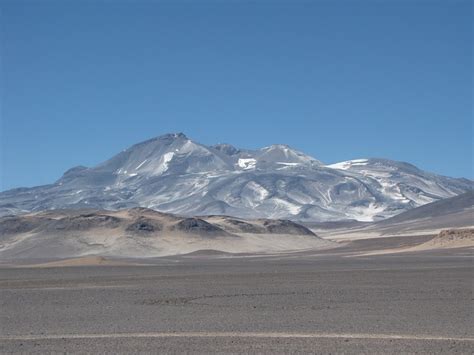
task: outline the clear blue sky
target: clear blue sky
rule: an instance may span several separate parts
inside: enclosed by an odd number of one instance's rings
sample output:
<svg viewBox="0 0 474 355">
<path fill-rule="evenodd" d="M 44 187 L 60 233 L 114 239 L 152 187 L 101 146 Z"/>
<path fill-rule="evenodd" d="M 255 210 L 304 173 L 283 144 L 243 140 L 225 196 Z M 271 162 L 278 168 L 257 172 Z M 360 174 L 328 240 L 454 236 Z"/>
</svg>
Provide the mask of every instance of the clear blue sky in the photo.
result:
<svg viewBox="0 0 474 355">
<path fill-rule="evenodd" d="M 78 165 L 93 166 L 134 143 L 169 132 L 183 132 L 196 141 L 206 144 L 228 142 L 240 147 L 255 148 L 275 143 L 286 143 L 327 163 L 355 158 L 380 157 L 411 162 L 424 169 L 446 175 L 472 177 L 472 100 L 472 67 L 473 21 L 472 2 L 468 0 L 276 1 L 44 1 L 0 0 L 1 18 L 1 155 L 0 190 L 21 186 L 31 186 L 53 182 L 68 168 Z"/>
</svg>

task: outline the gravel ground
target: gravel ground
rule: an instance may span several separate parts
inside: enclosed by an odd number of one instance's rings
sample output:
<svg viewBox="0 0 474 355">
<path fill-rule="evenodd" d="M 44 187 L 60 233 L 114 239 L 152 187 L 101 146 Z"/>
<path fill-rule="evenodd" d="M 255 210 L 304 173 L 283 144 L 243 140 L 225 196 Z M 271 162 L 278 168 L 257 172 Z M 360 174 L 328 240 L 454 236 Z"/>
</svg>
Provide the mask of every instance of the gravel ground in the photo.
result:
<svg viewBox="0 0 474 355">
<path fill-rule="evenodd" d="M 157 259 L 149 266 L 102 266 L 47 268 L 0 268 L 0 352 L 96 352 L 131 353 L 135 352 L 188 353 L 286 353 L 290 352 L 337 353 L 472 353 L 474 349 L 472 294 L 473 263 L 471 249 L 460 249 L 365 257 L 350 257 L 350 247 L 345 247 L 341 253 L 330 251 L 316 253 L 312 252 L 266 257 L 246 257 L 232 258 L 206 255 Z M 360 244 L 354 244 L 354 250 L 361 251 Z"/>
</svg>

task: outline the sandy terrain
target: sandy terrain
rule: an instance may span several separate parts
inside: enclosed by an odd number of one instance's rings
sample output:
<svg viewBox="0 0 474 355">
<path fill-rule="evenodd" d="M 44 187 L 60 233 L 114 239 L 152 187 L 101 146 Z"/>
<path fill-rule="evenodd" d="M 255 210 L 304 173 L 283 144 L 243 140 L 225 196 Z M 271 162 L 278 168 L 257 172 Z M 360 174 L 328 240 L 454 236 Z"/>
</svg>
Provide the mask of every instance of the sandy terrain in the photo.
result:
<svg viewBox="0 0 474 355">
<path fill-rule="evenodd" d="M 405 253 L 428 250 L 450 249 L 465 248 L 474 249 L 474 229 L 452 229 L 441 231 L 439 234 L 427 241 L 414 246 L 375 250 L 367 253 L 360 254 L 357 256 L 379 255 L 401 253 Z"/>
<path fill-rule="evenodd" d="M 421 250 L 443 248 L 451 248 L 470 247 L 474 247 L 474 228 L 469 229 L 452 229 L 441 231 L 436 237 L 429 241 L 420 245 L 418 248 Z"/>
</svg>

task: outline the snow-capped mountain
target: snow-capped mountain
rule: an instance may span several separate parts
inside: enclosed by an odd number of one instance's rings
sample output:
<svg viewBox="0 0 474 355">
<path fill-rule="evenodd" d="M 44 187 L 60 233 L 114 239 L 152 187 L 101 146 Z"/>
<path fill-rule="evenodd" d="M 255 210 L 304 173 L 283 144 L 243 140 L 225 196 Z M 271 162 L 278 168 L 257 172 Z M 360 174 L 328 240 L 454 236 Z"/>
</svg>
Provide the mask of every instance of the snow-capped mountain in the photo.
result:
<svg viewBox="0 0 474 355">
<path fill-rule="evenodd" d="M 51 209 L 76 208 L 94 208 L 117 209 L 141 206 L 167 212 L 189 215 L 222 214 L 248 218 L 287 218 L 296 220 L 317 221 L 352 219 L 367 221 L 382 219 L 430 202 L 460 194 L 473 189 L 474 184 L 471 180 L 445 177 L 425 172 L 408 163 L 379 159 L 359 159 L 328 165 L 285 145 L 274 145 L 257 150 L 239 149 L 227 144 L 207 146 L 192 141 L 182 133 L 165 135 L 134 145 L 106 161 L 92 168 L 76 167 L 69 170 L 55 183 L 39 187 L 14 189 L 0 193 L 0 215 Z"/>
</svg>

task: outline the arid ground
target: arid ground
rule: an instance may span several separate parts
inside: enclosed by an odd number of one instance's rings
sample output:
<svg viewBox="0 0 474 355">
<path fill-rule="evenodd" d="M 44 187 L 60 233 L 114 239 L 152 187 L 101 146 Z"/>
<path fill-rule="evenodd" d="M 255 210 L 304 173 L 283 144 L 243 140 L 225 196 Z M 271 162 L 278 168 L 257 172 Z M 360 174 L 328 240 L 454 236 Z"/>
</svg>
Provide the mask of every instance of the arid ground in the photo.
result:
<svg viewBox="0 0 474 355">
<path fill-rule="evenodd" d="M 191 353 L 225 352 L 278 353 L 296 352 L 331 353 L 472 353 L 474 348 L 472 298 L 473 270 L 471 247 L 426 249 L 413 247 L 430 241 L 433 236 L 417 236 L 356 240 L 336 249 L 267 255 L 234 255 L 210 251 L 197 252 L 185 256 L 167 257 L 146 260 L 91 258 L 49 262 L 38 260 L 34 265 L 3 265 L 0 269 L 0 353 L 11 352 L 137 352 L 141 351 Z M 379 250 L 397 250 L 401 248 L 411 251 L 377 255 Z"/>
</svg>

